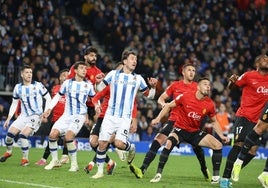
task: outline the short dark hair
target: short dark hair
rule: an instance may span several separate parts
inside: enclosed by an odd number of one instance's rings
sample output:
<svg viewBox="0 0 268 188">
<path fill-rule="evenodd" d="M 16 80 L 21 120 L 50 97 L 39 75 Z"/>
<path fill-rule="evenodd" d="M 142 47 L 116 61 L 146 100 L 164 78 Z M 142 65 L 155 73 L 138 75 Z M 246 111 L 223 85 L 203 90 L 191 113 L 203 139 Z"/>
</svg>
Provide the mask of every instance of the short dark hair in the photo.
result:
<svg viewBox="0 0 268 188">
<path fill-rule="evenodd" d="M 87 47 L 85 50 L 84 48 L 83 55 L 87 55 L 91 53 L 92 52 L 96 54 L 98 54 L 98 53 L 97 49 L 91 46 Z"/>
<path fill-rule="evenodd" d="M 185 67 L 191 66 L 195 68 L 197 67 L 192 63 L 185 63 L 182 67 L 182 69 L 187 68 Z"/>
<path fill-rule="evenodd" d="M 60 71 L 59 74 L 62 74 L 64 72 L 69 72 L 69 70 L 68 69 L 64 69 Z"/>
<path fill-rule="evenodd" d="M 33 68 L 29 65 L 26 64 L 22 66 L 21 71 L 24 71 L 26 69 L 31 69 Z"/>
<path fill-rule="evenodd" d="M 199 83 L 204 80 L 210 81 L 211 80 L 207 77 L 201 77 L 198 79 L 198 83 Z"/>
<path fill-rule="evenodd" d="M 129 50 L 124 50 L 122 54 L 121 60 L 123 63 L 123 60 L 127 59 L 130 54 L 135 55 L 137 54 L 133 51 Z"/>
<path fill-rule="evenodd" d="M 86 66 L 85 62 L 81 61 L 77 61 L 76 63 L 75 61 L 74 68 L 75 69 L 76 69 L 80 66 L 78 65 L 82 65 Z"/>
<path fill-rule="evenodd" d="M 114 65 L 114 69 L 116 69 L 121 65 L 122 65 L 124 64 L 120 61 L 118 62 Z"/>
</svg>

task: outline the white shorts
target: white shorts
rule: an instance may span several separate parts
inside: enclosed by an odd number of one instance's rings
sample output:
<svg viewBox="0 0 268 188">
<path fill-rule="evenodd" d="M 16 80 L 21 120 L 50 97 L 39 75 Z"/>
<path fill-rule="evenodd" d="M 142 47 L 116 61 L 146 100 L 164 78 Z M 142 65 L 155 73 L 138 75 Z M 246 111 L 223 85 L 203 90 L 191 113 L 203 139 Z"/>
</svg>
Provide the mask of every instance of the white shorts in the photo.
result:
<svg viewBox="0 0 268 188">
<path fill-rule="evenodd" d="M 29 127 L 33 129 L 33 130 L 32 134 L 38 130 L 41 124 L 41 115 L 24 116 L 20 115 L 19 115 L 17 119 L 11 124 L 11 127 L 14 127 L 20 130 L 21 132 L 25 127 Z"/>
<path fill-rule="evenodd" d="M 99 136 L 99 140 L 105 141 L 109 141 L 111 136 L 115 133 L 115 139 L 120 140 L 125 143 L 127 142 L 130 127 L 131 121 L 131 119 L 127 118 L 122 118 L 116 117 L 109 115 L 105 115 L 102 123 Z"/>
<path fill-rule="evenodd" d="M 65 135 L 67 131 L 72 131 L 76 136 L 82 127 L 85 121 L 85 115 L 62 115 L 54 124 L 52 128 L 52 129 L 56 129 L 59 130 L 61 136 Z"/>
</svg>

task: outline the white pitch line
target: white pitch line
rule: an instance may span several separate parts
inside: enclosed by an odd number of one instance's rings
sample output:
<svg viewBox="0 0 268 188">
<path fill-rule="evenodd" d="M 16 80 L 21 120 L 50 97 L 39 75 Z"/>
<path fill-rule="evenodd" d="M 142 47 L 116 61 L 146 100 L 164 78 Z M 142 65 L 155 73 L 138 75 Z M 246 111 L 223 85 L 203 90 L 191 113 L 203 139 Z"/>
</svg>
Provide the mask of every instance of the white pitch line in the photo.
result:
<svg viewBox="0 0 268 188">
<path fill-rule="evenodd" d="M 49 188 L 63 188 L 61 187 L 57 187 L 44 185 L 40 184 L 31 183 L 16 181 L 8 180 L 4 179 L 0 179 L 0 181 L 9 183 L 16 184 L 26 185 L 38 187 Z"/>
</svg>

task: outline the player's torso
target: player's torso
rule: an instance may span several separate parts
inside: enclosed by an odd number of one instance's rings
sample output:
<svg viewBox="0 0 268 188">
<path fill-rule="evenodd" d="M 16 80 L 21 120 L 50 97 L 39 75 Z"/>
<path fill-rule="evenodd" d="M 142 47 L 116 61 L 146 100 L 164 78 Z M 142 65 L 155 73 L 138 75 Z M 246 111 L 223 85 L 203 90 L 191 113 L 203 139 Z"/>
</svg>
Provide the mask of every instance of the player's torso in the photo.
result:
<svg viewBox="0 0 268 188">
<path fill-rule="evenodd" d="M 101 73 L 103 72 L 95 66 L 92 67 L 88 67 L 87 70 L 86 78 L 93 84 L 97 83 L 96 82 L 96 75 L 100 74 Z"/>
<path fill-rule="evenodd" d="M 213 103 L 211 99 L 207 97 L 205 99 L 201 100 L 197 99 L 193 93 L 194 92 L 189 92 L 191 93 L 184 93 L 184 95 L 180 103 L 180 107 L 178 107 L 178 115 L 175 124 L 176 125 L 183 129 L 188 131 L 191 132 L 198 130 L 199 130 L 201 121 L 209 114 L 215 113 L 213 106 Z"/>
<path fill-rule="evenodd" d="M 193 82 L 189 84 L 185 84 L 182 79 L 179 81 L 174 81 L 167 89 L 167 94 L 174 99 L 179 95 L 185 92 L 190 91 L 195 91 L 197 88 L 197 83 L 195 82 Z M 174 107 L 170 113 L 169 120 L 175 121 L 177 117 L 177 113 L 179 113 L 179 112 L 176 106 L 175 109 Z"/>
<path fill-rule="evenodd" d="M 242 87 L 243 87 L 240 107 L 237 112 L 236 115 L 240 116 L 244 116 L 248 119 L 253 122 L 257 122 L 257 121 L 262 110 L 266 102 L 268 102 L 268 75 L 265 76 L 261 75 L 256 71 L 251 71 L 250 73 L 249 71 L 245 77 L 242 76 L 238 83 L 239 85 L 239 82 L 243 83 Z"/>
<path fill-rule="evenodd" d="M 146 88 L 147 86 L 145 82 L 140 75 L 132 74 L 119 73 L 119 71 L 116 71 L 114 75 L 112 76 L 110 86 L 110 92 L 111 92 L 110 96 L 109 105 L 108 109 L 109 113 L 114 115 L 116 113 L 119 117 L 124 116 L 128 116 L 126 117 L 131 118 L 132 111 L 137 91 L 142 88 Z"/>
</svg>

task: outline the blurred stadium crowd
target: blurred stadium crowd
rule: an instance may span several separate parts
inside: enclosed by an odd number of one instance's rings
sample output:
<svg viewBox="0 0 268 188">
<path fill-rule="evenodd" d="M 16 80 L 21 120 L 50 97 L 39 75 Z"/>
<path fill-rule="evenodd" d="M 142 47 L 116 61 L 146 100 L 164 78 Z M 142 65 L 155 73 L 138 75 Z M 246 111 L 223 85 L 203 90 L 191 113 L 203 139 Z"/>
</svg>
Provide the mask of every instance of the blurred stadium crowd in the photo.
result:
<svg viewBox="0 0 268 188">
<path fill-rule="evenodd" d="M 180 71 L 184 63 L 194 63 L 197 67 L 198 75 L 209 77 L 213 83 L 212 97 L 218 109 L 223 103 L 229 116 L 231 126 L 240 98 L 240 89 L 230 92 L 226 87 L 229 76 L 235 73 L 239 75 L 246 71 L 254 68 L 254 59 L 257 55 L 267 53 L 268 43 L 267 23 L 268 19 L 268 9 L 265 0 L 202 0 L 198 1 L 190 0 L 58 0 L 0 0 L 0 91 L 12 91 L 13 86 L 20 81 L 19 72 L 21 64 L 30 64 L 34 70 L 34 80 L 40 81 L 49 89 L 58 82 L 59 71 L 70 67 L 76 60 L 83 60 L 81 52 L 88 46 L 92 45 L 92 39 L 97 40 L 100 45 L 99 51 L 104 52 L 99 54 L 97 65 L 104 73 L 112 69 L 114 64 L 120 60 L 123 49 L 130 49 L 136 51 L 138 55 L 138 65 L 135 71 L 145 77 L 157 77 L 159 81 L 157 91 L 158 97 L 171 82 L 181 78 Z M 146 101 L 143 97 L 138 97 L 138 117 L 139 130 L 137 135 L 132 135 L 135 140 L 149 140 L 154 137 L 154 130 L 148 129 L 151 119 L 161 110 L 155 101 Z M 0 96 L 0 118 L 5 117 L 8 112 L 9 104 L 4 98 Z"/>
</svg>

